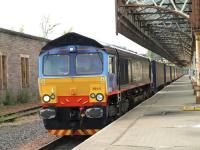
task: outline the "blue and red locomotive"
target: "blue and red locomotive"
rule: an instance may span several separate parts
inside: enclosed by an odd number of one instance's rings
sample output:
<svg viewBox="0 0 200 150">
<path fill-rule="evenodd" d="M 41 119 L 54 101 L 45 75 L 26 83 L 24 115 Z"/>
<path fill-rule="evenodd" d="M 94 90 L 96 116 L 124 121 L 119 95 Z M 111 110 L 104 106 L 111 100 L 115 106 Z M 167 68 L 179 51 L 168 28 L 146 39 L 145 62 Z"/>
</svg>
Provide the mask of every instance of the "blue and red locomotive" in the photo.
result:
<svg viewBox="0 0 200 150">
<path fill-rule="evenodd" d="M 113 120 L 125 113 L 139 102 L 151 96 L 152 91 L 155 92 L 159 88 L 181 76 L 181 71 L 178 75 L 176 71 L 176 67 L 170 66 L 153 61 L 151 62 L 146 58 L 138 55 L 133 52 L 129 51 L 113 46 L 100 44 L 100 43 L 94 40 L 76 33 L 69 33 L 50 42 L 45 46 L 43 47 L 39 57 L 39 83 L 40 95 L 43 109 L 40 112 L 43 119 L 45 128 L 52 134 L 57 135 L 90 135 L 94 134 Z"/>
</svg>

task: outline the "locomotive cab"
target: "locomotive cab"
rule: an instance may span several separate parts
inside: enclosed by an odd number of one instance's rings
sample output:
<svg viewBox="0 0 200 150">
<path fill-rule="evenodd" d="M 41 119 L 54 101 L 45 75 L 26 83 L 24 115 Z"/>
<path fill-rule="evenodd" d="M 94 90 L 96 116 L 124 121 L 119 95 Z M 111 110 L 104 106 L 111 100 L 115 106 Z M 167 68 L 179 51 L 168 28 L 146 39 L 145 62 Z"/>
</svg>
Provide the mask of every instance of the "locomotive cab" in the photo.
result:
<svg viewBox="0 0 200 150">
<path fill-rule="evenodd" d="M 40 112 L 40 114 L 44 121 L 45 126 L 48 130 L 55 129 L 70 129 L 70 130 L 102 128 L 105 124 L 106 113 L 107 95 L 106 97 L 107 89 L 107 79 L 108 69 L 107 65 L 108 61 L 107 54 L 102 50 L 94 47 L 90 47 L 80 46 L 77 45 L 51 49 L 41 54 L 39 58 L 39 81 L 40 95 L 43 108 Z"/>
</svg>

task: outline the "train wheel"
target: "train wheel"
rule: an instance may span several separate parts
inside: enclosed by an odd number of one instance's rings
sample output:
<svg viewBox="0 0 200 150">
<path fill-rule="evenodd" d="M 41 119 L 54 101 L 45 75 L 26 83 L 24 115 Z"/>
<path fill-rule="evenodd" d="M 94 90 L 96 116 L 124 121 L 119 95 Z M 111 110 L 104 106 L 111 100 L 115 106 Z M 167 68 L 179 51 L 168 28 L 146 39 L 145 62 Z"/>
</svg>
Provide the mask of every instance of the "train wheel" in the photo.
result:
<svg viewBox="0 0 200 150">
<path fill-rule="evenodd" d="M 129 106 L 128 110 L 131 110 L 135 105 L 135 101 L 133 96 L 132 95 L 129 99 Z"/>
<path fill-rule="evenodd" d="M 145 100 L 149 97 L 148 96 L 146 89 L 143 93 L 144 100 Z"/>
<path fill-rule="evenodd" d="M 149 88 L 147 91 L 147 98 L 150 98 L 153 94 L 152 90 Z"/>
</svg>

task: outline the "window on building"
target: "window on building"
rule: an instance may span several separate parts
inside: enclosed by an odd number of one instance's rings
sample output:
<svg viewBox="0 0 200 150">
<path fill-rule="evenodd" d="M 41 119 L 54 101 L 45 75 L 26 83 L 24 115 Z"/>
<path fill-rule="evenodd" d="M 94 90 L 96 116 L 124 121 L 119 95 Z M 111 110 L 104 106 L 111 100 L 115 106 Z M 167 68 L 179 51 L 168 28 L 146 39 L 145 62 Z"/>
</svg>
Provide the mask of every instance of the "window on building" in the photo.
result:
<svg viewBox="0 0 200 150">
<path fill-rule="evenodd" d="M 29 86 L 29 58 L 27 57 L 21 57 L 21 68 L 22 82 L 22 88 L 25 88 Z"/>
<path fill-rule="evenodd" d="M 7 89 L 7 69 L 6 56 L 4 55 L 0 55 L 0 89 Z"/>
</svg>

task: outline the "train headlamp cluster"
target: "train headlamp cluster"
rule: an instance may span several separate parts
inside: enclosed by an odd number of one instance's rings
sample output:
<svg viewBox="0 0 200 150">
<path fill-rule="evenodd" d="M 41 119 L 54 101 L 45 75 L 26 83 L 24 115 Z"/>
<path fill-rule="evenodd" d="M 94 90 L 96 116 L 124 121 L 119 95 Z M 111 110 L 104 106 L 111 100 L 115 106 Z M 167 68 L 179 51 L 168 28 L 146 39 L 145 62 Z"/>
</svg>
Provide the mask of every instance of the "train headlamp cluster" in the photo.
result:
<svg viewBox="0 0 200 150">
<path fill-rule="evenodd" d="M 51 98 L 50 97 L 49 95 L 44 95 L 43 98 L 44 103 L 45 102 L 49 102 Z"/>
<path fill-rule="evenodd" d="M 55 95 L 53 94 L 50 96 L 46 94 L 45 94 L 42 99 L 43 99 L 43 101 L 47 103 L 48 102 L 52 99 L 55 99 Z"/>
<path fill-rule="evenodd" d="M 99 93 L 96 95 L 96 100 L 98 101 L 102 101 L 104 98 L 103 94 Z"/>
<path fill-rule="evenodd" d="M 102 101 L 104 98 L 103 94 L 99 93 L 95 95 L 95 93 L 91 93 L 90 96 L 92 98 L 96 98 L 97 101 Z"/>
</svg>

